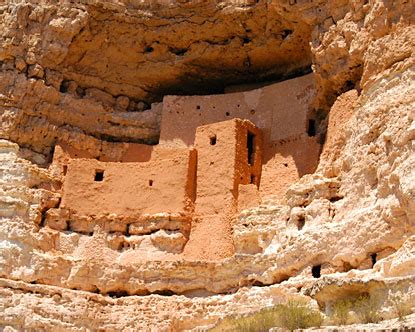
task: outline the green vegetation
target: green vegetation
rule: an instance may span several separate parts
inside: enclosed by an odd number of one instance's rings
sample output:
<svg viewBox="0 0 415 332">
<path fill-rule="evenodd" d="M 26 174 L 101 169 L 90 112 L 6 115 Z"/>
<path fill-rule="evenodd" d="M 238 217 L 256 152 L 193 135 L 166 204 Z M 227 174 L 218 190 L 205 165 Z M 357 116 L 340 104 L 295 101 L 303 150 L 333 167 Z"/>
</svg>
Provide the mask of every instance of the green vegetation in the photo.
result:
<svg viewBox="0 0 415 332">
<path fill-rule="evenodd" d="M 286 304 L 278 305 L 274 307 L 262 310 L 254 314 L 242 317 L 232 318 L 227 318 L 221 322 L 214 328 L 210 331 L 230 331 L 253 332 L 264 332 L 273 327 L 280 327 L 285 328 L 291 331 L 299 328 L 320 327 L 323 321 L 323 318 L 320 311 L 310 308 L 308 304 L 302 301 L 289 300 Z"/>
<path fill-rule="evenodd" d="M 298 328 L 302 329 L 312 327 L 320 327 L 323 321 L 323 317 L 319 311 L 311 309 L 307 304 L 297 301 L 290 301 L 285 305 L 281 305 L 280 310 L 280 320 L 281 324 L 280 327 L 286 328 L 291 331 Z"/>
</svg>

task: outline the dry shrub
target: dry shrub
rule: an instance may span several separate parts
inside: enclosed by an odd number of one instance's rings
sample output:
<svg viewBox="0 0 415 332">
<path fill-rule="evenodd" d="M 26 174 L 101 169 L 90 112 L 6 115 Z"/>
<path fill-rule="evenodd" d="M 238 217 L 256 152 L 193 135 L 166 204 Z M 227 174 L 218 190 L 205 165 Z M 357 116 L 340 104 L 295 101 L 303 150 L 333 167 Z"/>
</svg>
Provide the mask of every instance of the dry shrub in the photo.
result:
<svg viewBox="0 0 415 332">
<path fill-rule="evenodd" d="M 275 326 L 275 323 L 278 318 L 276 312 L 273 310 L 262 310 L 257 314 L 250 316 L 240 318 L 236 323 L 237 330 L 243 332 L 267 332 L 271 328 Z"/>
<path fill-rule="evenodd" d="M 278 318 L 274 308 L 269 309 L 264 309 L 255 313 L 251 315 L 239 317 L 228 317 L 224 319 L 216 326 L 209 331 L 213 331 L 211 332 L 228 331 L 255 332 L 267 332 L 271 328 L 276 326 L 276 322 Z"/>
<path fill-rule="evenodd" d="M 346 325 L 355 322 L 351 322 L 350 311 L 353 311 L 355 314 L 359 323 L 376 323 L 382 320 L 382 319 L 379 313 L 381 301 L 379 301 L 376 297 L 372 297 L 368 295 L 362 295 L 357 298 L 348 298 L 340 300 L 334 303 L 332 307 L 332 312 L 330 318 L 333 324 L 338 325 Z"/>
<path fill-rule="evenodd" d="M 295 329 L 301 328 L 302 329 L 312 327 L 320 327 L 323 321 L 323 318 L 320 312 L 309 307 L 306 303 L 299 301 L 288 301 L 288 303 L 280 306 L 280 323 L 279 327 L 283 327 L 292 331 Z"/>
<path fill-rule="evenodd" d="M 406 294 L 396 294 L 389 297 L 396 315 L 397 316 L 399 321 L 403 321 L 405 320 L 405 316 L 410 315 L 412 312 L 412 308 L 415 304 L 414 302 L 415 302 L 413 298 Z"/>
<path fill-rule="evenodd" d="M 350 310 L 351 310 L 353 306 L 353 302 L 350 300 L 345 299 L 347 300 L 342 300 L 338 301 L 333 305 L 331 318 L 332 320 L 335 325 L 347 325 L 349 322 L 350 314 Z"/>
<path fill-rule="evenodd" d="M 242 317 L 232 318 L 225 319 L 210 331 L 230 331 L 253 332 L 264 332 L 273 327 L 281 327 L 292 331 L 299 328 L 320 327 L 322 323 L 323 319 L 320 311 L 310 308 L 307 303 L 301 301 L 291 300 L 284 304 L 278 305 L 268 309 L 264 309 L 254 314 Z"/>
<path fill-rule="evenodd" d="M 372 323 L 378 323 L 383 319 L 379 313 L 380 309 L 380 301 L 376 297 L 372 297 L 368 295 L 363 295 L 356 299 L 353 304 L 354 310 L 360 322 L 365 324 Z"/>
</svg>

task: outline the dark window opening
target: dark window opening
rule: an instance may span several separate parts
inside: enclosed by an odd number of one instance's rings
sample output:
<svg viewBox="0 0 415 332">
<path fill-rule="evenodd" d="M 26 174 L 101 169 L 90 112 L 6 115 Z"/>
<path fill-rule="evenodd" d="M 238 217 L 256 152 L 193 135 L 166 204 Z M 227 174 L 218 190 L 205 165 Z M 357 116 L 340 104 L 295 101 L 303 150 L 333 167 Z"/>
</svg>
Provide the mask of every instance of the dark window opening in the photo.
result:
<svg viewBox="0 0 415 332">
<path fill-rule="evenodd" d="M 309 118 L 308 123 L 307 133 L 309 137 L 312 137 L 316 135 L 316 123 L 314 119 L 310 119 Z"/>
<path fill-rule="evenodd" d="M 103 181 L 104 177 L 104 171 L 100 170 L 96 170 L 95 172 L 95 176 L 94 181 Z"/>
<path fill-rule="evenodd" d="M 153 180 L 149 180 L 149 185 L 150 187 L 153 186 Z"/>
<path fill-rule="evenodd" d="M 376 264 L 377 260 L 377 253 L 374 253 L 370 255 L 372 264 L 372 267 Z"/>
<path fill-rule="evenodd" d="M 144 49 L 144 52 L 149 53 L 153 52 L 154 50 L 154 48 L 150 46 L 146 46 Z"/>
<path fill-rule="evenodd" d="M 55 144 L 53 144 L 50 149 L 50 151 L 48 157 L 48 161 L 50 164 L 53 160 L 53 158 L 55 151 Z"/>
<path fill-rule="evenodd" d="M 254 164 L 255 154 L 255 134 L 254 134 L 249 131 L 248 132 L 247 137 L 247 141 L 248 159 L 248 163 L 249 165 L 253 165 Z"/>
<path fill-rule="evenodd" d="M 178 56 L 182 56 L 189 50 L 186 48 L 169 48 L 169 51 L 174 54 Z"/>
<path fill-rule="evenodd" d="M 321 274 L 321 265 L 317 265 L 312 267 L 312 276 L 315 278 L 320 278 Z"/>
<path fill-rule="evenodd" d="M 356 84 L 352 81 L 351 80 L 347 80 L 344 85 L 343 88 L 344 91 L 348 91 L 355 88 Z"/>
<path fill-rule="evenodd" d="M 200 104 L 199 106 L 198 104 L 196 107 L 197 110 L 200 110 L 201 108 Z"/>
<path fill-rule="evenodd" d="M 107 295 L 112 298 L 119 298 L 129 296 L 128 292 L 124 291 L 111 291 L 113 292 L 108 292 Z"/>
<path fill-rule="evenodd" d="M 210 138 L 210 145 L 216 145 L 217 139 L 216 135 L 212 136 Z"/>
<path fill-rule="evenodd" d="M 60 85 L 59 91 L 62 93 L 64 93 L 68 92 L 69 84 L 69 82 L 64 80 L 63 80 Z"/>
<path fill-rule="evenodd" d="M 305 223 L 305 216 L 301 215 L 303 216 L 299 216 L 298 218 L 297 225 L 298 230 L 300 230 L 304 227 Z"/>
<path fill-rule="evenodd" d="M 226 116 L 230 116 L 230 113 L 228 112 L 225 113 Z"/>
<path fill-rule="evenodd" d="M 294 32 L 292 31 L 294 30 L 286 29 L 282 31 L 282 38 L 285 39 Z"/>
<path fill-rule="evenodd" d="M 63 175 L 65 176 L 67 174 L 68 166 L 67 165 L 63 165 Z"/>
<path fill-rule="evenodd" d="M 247 44 L 247 43 L 251 42 L 251 39 L 248 37 L 243 37 L 243 44 Z"/>
<path fill-rule="evenodd" d="M 345 197 L 339 196 L 334 196 L 329 199 L 331 203 L 332 202 L 333 203 L 340 200 L 344 198 Z"/>
<path fill-rule="evenodd" d="M 250 184 L 255 184 L 256 183 L 256 179 L 255 175 L 251 175 L 250 180 Z"/>
<path fill-rule="evenodd" d="M 153 293 L 154 294 L 160 295 L 163 296 L 172 296 L 176 295 L 173 291 L 169 290 L 158 290 Z"/>
</svg>

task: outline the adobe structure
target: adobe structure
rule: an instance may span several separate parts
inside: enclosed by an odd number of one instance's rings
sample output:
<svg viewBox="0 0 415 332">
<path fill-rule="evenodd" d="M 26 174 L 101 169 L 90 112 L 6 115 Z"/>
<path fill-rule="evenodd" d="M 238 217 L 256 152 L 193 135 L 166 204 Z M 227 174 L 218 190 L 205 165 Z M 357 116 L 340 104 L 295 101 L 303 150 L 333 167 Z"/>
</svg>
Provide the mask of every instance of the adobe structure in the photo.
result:
<svg viewBox="0 0 415 332">
<path fill-rule="evenodd" d="M 172 146 L 192 146 L 197 127 L 234 118 L 248 119 L 262 131 L 263 137 L 262 179 L 259 188 L 262 196 L 274 195 L 280 197 L 284 194 L 288 187 L 302 176 L 314 172 L 318 162 L 321 146 L 315 136 L 315 119 L 311 118 L 309 112 L 310 103 L 315 94 L 315 83 L 313 73 L 303 76 L 249 91 L 203 96 L 166 96 L 163 101 L 163 110 L 161 123 L 160 144 Z M 227 90 L 239 90 L 239 87 L 233 87 Z"/>
<path fill-rule="evenodd" d="M 91 235 L 97 225 L 108 234 L 108 245 L 115 250 L 125 250 L 131 248 L 138 250 L 142 259 L 176 259 L 180 256 L 189 259 L 218 259 L 233 255 L 232 226 L 240 210 L 259 204 L 266 195 L 281 196 L 290 184 L 306 173 L 313 172 L 318 160 L 320 146 L 308 127 L 313 120 L 308 119 L 308 105 L 314 93 L 314 79 L 312 75 L 302 77 L 250 91 L 206 96 L 168 96 L 164 98 L 161 124 L 160 143 L 155 146 L 136 144 L 120 144 L 121 154 L 116 158 L 103 157 L 99 160 L 92 158 L 87 151 L 79 151 L 67 144 L 57 144 L 54 152 L 53 167 L 64 175 L 60 208 L 47 210 L 44 220 L 44 224 L 61 231 L 69 230 Z"/>
</svg>

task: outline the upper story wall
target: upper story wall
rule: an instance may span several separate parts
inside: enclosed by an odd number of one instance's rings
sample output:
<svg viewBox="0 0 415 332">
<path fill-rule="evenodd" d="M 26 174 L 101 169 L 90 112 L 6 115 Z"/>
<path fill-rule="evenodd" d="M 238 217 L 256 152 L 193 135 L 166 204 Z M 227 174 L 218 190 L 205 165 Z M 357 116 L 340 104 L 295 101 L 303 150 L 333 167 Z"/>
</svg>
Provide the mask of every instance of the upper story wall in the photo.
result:
<svg viewBox="0 0 415 332">
<path fill-rule="evenodd" d="M 208 124 L 229 120 L 233 118 L 247 119 L 262 130 L 265 143 L 275 142 L 284 139 L 297 136 L 306 132 L 306 127 L 308 107 L 315 93 L 315 83 L 313 73 L 301 77 L 281 82 L 268 86 L 250 91 L 208 96 L 166 96 L 163 101 L 160 141 L 161 144 L 175 144 L 192 145 L 197 127 Z"/>
<path fill-rule="evenodd" d="M 307 132 L 309 107 L 315 95 L 315 82 L 313 74 L 303 76 L 249 91 L 207 96 L 168 96 L 164 97 L 161 126 L 160 144 L 171 146 L 189 146 L 193 144 L 197 127 L 236 118 L 249 120 L 261 130 L 263 139 L 262 160 L 262 172 L 260 186 L 261 195 L 274 195 L 281 196 L 289 186 L 305 174 L 314 172 L 317 166 L 321 147 L 316 137 L 310 137 Z"/>
</svg>

